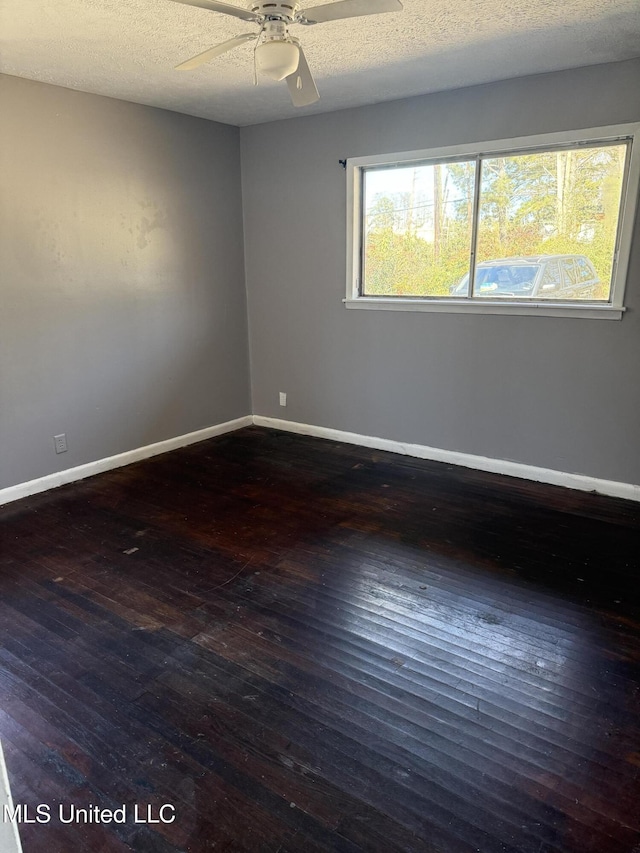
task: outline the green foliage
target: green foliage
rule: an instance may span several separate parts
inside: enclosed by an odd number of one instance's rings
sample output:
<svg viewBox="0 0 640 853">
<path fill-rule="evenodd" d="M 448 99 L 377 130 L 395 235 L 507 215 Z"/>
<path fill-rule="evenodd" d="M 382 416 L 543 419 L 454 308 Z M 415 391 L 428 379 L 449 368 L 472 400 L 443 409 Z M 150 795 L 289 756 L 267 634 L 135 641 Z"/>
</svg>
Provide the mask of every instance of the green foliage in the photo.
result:
<svg viewBox="0 0 640 853">
<path fill-rule="evenodd" d="M 368 237 L 365 254 L 365 272 L 368 295 L 448 295 L 450 286 L 458 281 L 468 269 L 469 253 L 461 245 L 435 261 L 433 244 L 414 234 L 396 234 L 390 227 L 379 231 L 371 231 Z M 456 244 L 450 241 L 450 250 Z"/>
</svg>

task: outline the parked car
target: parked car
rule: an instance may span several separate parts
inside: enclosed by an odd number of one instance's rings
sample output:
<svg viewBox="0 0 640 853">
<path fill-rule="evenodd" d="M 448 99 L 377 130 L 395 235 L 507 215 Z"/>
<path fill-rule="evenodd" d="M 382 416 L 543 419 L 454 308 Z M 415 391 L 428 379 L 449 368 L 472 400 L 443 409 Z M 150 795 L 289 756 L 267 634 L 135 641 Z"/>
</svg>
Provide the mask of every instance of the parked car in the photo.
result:
<svg viewBox="0 0 640 853">
<path fill-rule="evenodd" d="M 580 300 L 595 299 L 600 281 L 592 263 L 585 255 L 544 255 L 525 257 L 516 257 L 484 261 L 477 265 L 474 286 L 474 296 L 509 298 Z M 456 296 L 467 294 L 469 274 L 465 274 L 461 281 L 450 287 L 450 294 Z"/>
</svg>

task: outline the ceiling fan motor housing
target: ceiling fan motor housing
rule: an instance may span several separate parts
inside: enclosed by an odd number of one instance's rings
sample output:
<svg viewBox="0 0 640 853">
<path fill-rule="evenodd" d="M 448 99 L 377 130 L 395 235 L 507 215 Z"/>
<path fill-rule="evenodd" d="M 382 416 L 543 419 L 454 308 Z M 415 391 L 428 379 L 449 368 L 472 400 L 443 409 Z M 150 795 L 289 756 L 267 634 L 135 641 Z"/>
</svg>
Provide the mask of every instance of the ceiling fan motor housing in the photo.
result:
<svg viewBox="0 0 640 853">
<path fill-rule="evenodd" d="M 288 41 L 290 37 L 289 38 L 288 26 L 286 22 L 278 20 L 268 20 L 263 24 L 262 37 L 262 42 L 277 41 Z"/>
<path fill-rule="evenodd" d="M 292 0 L 282 2 L 281 0 L 262 0 L 262 2 L 252 3 L 249 9 L 255 14 L 264 17 L 265 21 L 274 20 L 282 20 L 289 23 L 293 23 L 300 8 L 300 4 Z"/>
</svg>

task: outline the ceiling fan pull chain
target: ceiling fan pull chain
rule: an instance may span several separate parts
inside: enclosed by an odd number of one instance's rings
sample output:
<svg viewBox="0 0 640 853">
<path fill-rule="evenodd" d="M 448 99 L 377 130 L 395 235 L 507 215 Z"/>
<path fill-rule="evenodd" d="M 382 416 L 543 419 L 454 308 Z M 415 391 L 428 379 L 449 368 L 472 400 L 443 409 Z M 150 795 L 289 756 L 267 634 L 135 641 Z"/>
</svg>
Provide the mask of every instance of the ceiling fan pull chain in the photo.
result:
<svg viewBox="0 0 640 853">
<path fill-rule="evenodd" d="M 261 26 L 259 31 L 258 36 L 254 44 L 253 55 L 254 63 L 253 61 L 254 75 L 254 86 L 258 86 L 257 59 L 256 51 L 259 44 L 265 28 L 266 22 L 265 20 Z"/>
</svg>

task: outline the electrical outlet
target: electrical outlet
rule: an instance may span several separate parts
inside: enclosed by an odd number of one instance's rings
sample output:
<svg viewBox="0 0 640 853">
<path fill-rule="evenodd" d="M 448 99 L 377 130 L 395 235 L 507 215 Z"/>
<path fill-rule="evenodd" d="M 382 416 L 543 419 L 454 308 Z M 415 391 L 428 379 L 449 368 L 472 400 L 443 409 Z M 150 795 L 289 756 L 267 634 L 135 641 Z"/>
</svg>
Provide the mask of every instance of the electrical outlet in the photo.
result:
<svg viewBox="0 0 640 853">
<path fill-rule="evenodd" d="M 287 403 L 287 394 L 284 392 L 279 392 L 279 402 L 280 406 L 285 407 L 286 407 Z"/>
<path fill-rule="evenodd" d="M 67 451 L 66 434 L 61 434 L 54 436 L 54 440 L 55 450 L 57 454 L 62 453 Z"/>
</svg>

